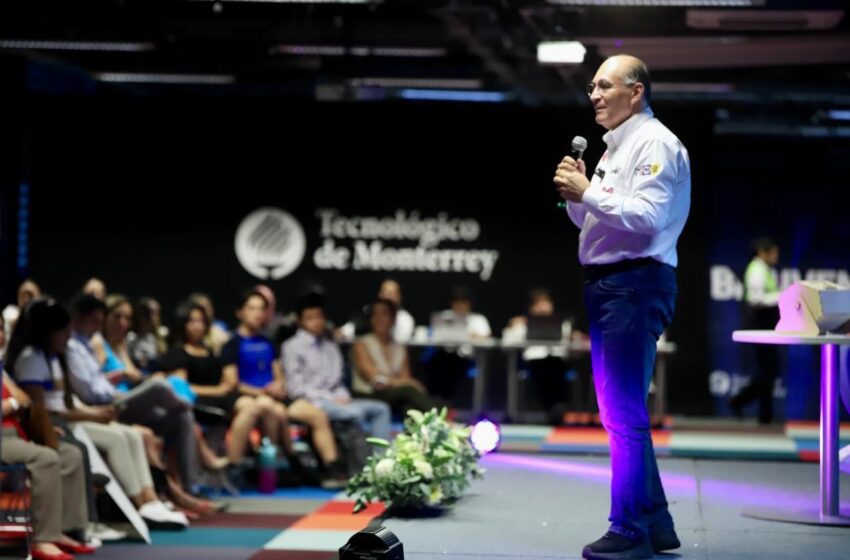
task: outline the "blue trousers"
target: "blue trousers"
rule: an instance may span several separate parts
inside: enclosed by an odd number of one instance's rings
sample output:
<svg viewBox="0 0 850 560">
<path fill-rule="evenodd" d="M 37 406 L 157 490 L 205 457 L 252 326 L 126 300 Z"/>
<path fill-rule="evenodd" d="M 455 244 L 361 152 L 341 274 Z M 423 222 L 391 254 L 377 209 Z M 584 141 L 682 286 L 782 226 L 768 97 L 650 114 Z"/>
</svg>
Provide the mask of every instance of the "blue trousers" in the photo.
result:
<svg viewBox="0 0 850 560">
<path fill-rule="evenodd" d="M 346 405 L 323 399 L 316 403 L 326 412 L 330 420 L 355 421 L 359 422 L 365 431 L 372 436 L 387 440 L 391 438 L 391 409 L 387 403 L 372 399 L 353 399 Z"/>
<path fill-rule="evenodd" d="M 642 259 L 606 265 L 585 267 L 584 295 L 589 317 L 593 374 L 601 419 L 610 439 L 612 477 L 610 521 L 612 530 L 635 540 L 646 539 L 651 528 L 673 525 L 658 469 L 651 438 L 647 398 L 655 362 L 657 340 L 672 319 L 677 289 L 675 268 L 650 260 Z"/>
</svg>

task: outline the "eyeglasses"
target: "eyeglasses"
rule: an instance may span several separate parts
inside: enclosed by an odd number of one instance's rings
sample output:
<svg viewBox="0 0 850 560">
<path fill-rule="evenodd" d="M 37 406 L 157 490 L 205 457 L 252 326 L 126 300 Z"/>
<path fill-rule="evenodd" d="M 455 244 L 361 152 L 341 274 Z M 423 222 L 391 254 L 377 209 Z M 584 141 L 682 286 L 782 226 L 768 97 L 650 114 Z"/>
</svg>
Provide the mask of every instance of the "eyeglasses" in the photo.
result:
<svg viewBox="0 0 850 560">
<path fill-rule="evenodd" d="M 602 80 L 597 83 L 593 82 L 586 84 L 585 88 L 588 95 L 590 97 L 597 88 L 604 94 L 609 90 L 617 86 L 624 86 L 629 87 L 633 86 L 638 82 L 628 83 L 612 83 L 605 80 Z"/>
</svg>

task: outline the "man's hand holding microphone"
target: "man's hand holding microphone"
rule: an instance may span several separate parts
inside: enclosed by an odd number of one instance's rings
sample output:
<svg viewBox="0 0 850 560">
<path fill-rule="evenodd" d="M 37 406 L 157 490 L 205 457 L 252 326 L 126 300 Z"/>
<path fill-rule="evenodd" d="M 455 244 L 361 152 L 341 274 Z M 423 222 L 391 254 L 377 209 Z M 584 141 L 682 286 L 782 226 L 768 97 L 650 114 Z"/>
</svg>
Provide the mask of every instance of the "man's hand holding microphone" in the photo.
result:
<svg viewBox="0 0 850 560">
<path fill-rule="evenodd" d="M 577 136 L 572 140 L 572 155 L 564 157 L 557 167 L 553 181 L 558 194 L 566 201 L 577 203 L 581 203 L 585 189 L 590 187 L 590 182 L 586 176 L 586 168 L 585 163 L 581 158 L 587 146 L 587 142 L 583 137 Z"/>
</svg>

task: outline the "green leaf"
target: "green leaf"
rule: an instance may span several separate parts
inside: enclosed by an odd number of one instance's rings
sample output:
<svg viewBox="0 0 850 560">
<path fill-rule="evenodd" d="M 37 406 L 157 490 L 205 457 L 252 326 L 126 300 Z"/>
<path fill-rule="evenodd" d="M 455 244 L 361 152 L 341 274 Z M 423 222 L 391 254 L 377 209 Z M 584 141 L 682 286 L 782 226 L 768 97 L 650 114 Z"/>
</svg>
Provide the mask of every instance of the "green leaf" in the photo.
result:
<svg viewBox="0 0 850 560">
<path fill-rule="evenodd" d="M 420 411 L 416 410 L 409 410 L 407 413 L 409 417 L 413 419 L 416 423 L 420 424 L 422 423 L 424 419 L 424 415 Z"/>
<path fill-rule="evenodd" d="M 366 442 L 380 447 L 389 448 L 391 444 L 386 440 L 381 438 L 369 437 L 366 438 Z"/>
</svg>

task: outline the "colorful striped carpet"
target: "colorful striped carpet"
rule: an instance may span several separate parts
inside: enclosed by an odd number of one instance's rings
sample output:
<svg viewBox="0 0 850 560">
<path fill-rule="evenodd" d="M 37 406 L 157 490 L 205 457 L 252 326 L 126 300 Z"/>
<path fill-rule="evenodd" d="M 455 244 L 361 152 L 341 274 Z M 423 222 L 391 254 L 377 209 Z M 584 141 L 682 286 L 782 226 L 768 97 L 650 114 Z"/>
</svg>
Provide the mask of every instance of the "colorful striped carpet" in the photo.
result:
<svg viewBox="0 0 850 560">
<path fill-rule="evenodd" d="M 810 461 L 819 461 L 819 428 L 817 422 L 789 422 L 783 427 L 764 428 L 756 426 L 693 424 L 678 426 L 674 420 L 671 428 L 654 430 L 652 434 L 656 452 L 660 456 L 699 458 Z M 580 453 L 606 454 L 608 450 L 608 436 L 601 427 L 560 427 L 505 425 L 502 429 L 501 450 L 515 452 L 564 453 L 573 454 Z M 850 424 L 841 424 L 841 446 L 850 444 Z"/>
<path fill-rule="evenodd" d="M 107 544 L 92 557 L 98 560 L 148 560 L 152 558 L 186 560 L 328 560 L 335 557 L 339 547 L 345 544 L 351 536 L 367 526 L 372 519 L 383 512 L 383 506 L 372 506 L 357 515 L 351 514 L 353 502 L 341 494 L 312 489 L 286 489 L 267 495 L 250 492 L 243 493 L 240 497 L 226 499 L 231 505 L 229 511 L 193 523 L 188 530 L 177 532 L 152 531 L 152 546 L 134 543 Z"/>
</svg>

